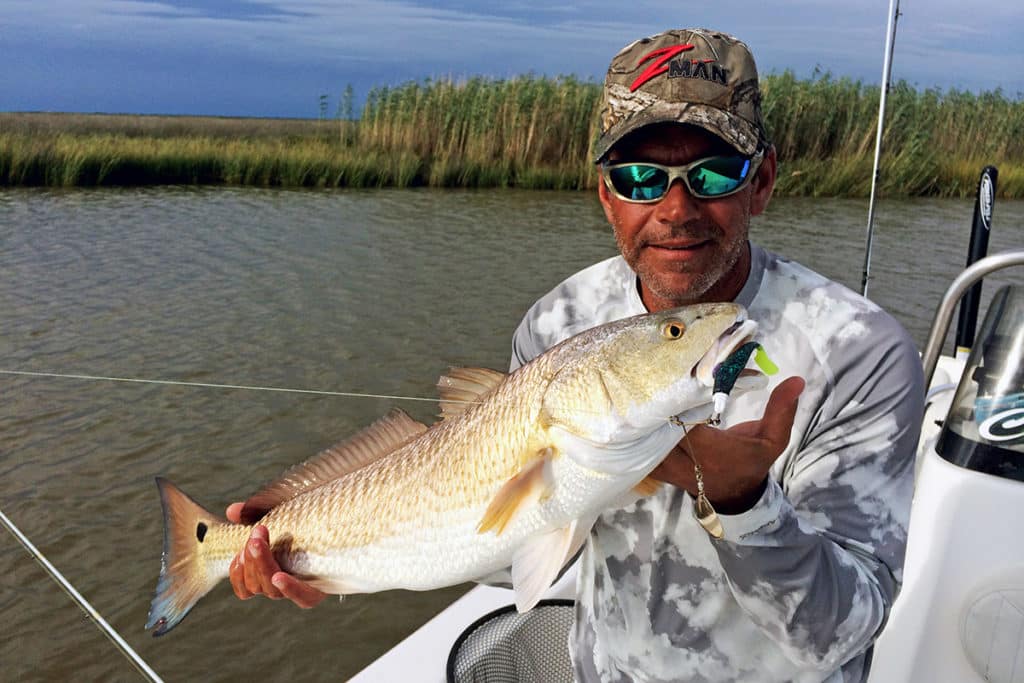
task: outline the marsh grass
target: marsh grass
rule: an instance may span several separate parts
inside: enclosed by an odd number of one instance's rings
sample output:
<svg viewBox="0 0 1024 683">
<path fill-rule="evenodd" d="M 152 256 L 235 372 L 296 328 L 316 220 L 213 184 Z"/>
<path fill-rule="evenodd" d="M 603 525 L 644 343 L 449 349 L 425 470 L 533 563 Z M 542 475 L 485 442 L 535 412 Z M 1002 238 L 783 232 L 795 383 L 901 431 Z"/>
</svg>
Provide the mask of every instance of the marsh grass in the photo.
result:
<svg viewBox="0 0 1024 683">
<path fill-rule="evenodd" d="M 17 113 L 0 113 L 0 132 L 15 132 L 45 137 L 68 133 L 80 135 L 105 134 L 129 137 L 160 138 L 177 138 L 200 137 L 232 139 L 290 139 L 324 137 L 337 131 L 327 129 L 328 123 L 312 119 L 258 118 L 236 117 L 138 115 L 124 114 L 100 114 L 15 112 Z"/>
<path fill-rule="evenodd" d="M 881 195 L 973 197 L 982 167 L 991 163 L 999 167 L 998 191 L 1001 197 L 1024 197 L 1024 100 L 1007 98 L 1000 91 L 977 94 L 955 91 L 943 93 L 936 90 L 918 91 L 901 81 L 889 92 L 880 179 Z M 833 80 L 829 75 L 802 81 L 787 73 L 764 78 L 764 105 L 767 124 L 779 153 L 780 165 L 777 193 L 814 196 L 865 196 L 869 194 L 875 142 L 879 93 L 877 87 L 846 79 Z"/>
<path fill-rule="evenodd" d="M 598 180 L 591 158 L 597 131 L 600 85 L 571 78 L 523 78 L 428 81 L 371 89 L 359 120 L 326 120 L 62 114 L 0 114 L 0 185 L 47 185 L 230 184 L 313 187 L 428 186 L 592 189 Z M 999 166 L 999 195 L 1024 198 L 1024 100 L 994 93 L 919 91 L 901 82 L 890 91 L 880 188 L 883 196 L 972 196 L 983 165 Z M 784 72 L 763 78 L 765 116 L 781 162 L 776 194 L 815 196 L 866 196 L 870 188 L 879 88 L 825 74 L 803 80 Z"/>
</svg>

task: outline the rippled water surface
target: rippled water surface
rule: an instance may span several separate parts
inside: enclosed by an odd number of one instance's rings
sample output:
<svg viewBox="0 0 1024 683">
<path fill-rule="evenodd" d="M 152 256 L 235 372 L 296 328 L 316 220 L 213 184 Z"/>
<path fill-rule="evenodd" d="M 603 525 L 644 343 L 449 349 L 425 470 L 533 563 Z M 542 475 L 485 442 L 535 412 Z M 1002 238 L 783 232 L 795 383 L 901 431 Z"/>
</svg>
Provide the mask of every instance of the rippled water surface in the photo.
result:
<svg viewBox="0 0 1024 683">
<path fill-rule="evenodd" d="M 507 367 L 510 334 L 531 302 L 570 273 L 616 251 L 595 197 L 585 193 L 475 192 L 408 190 L 311 192 L 247 189 L 0 191 L 0 369 L 331 390 L 429 397 L 438 374 L 451 364 Z M 165 475 L 214 511 L 242 498 L 267 479 L 373 420 L 397 403 L 423 421 L 435 414 L 431 403 L 0 375 L 0 506 L 167 681 L 342 678 L 352 675 L 460 593 L 464 587 L 429 593 L 394 592 L 328 601 L 310 613 L 264 600 L 237 602 L 226 584 L 213 591 L 178 629 L 156 641 L 142 629 L 159 566 L 161 518 L 153 477 Z M 0 532 L 0 678 L 7 680 L 125 680 L 134 677 L 130 666 L 6 533 Z M 878 210 L 870 297 L 889 309 L 922 344 L 939 297 L 963 263 L 972 206 L 964 200 L 883 201 Z M 862 271 L 866 200 L 777 199 L 752 228 L 754 239 L 859 290 Z M 1024 201 L 997 203 L 991 252 L 1024 246 Z"/>
</svg>

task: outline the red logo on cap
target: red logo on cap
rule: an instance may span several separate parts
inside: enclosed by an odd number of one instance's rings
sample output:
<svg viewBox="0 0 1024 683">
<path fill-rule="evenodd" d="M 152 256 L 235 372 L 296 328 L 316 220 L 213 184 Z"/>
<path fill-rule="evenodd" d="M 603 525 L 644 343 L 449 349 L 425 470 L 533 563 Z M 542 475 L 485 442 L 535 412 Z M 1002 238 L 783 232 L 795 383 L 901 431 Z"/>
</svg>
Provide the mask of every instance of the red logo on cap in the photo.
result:
<svg viewBox="0 0 1024 683">
<path fill-rule="evenodd" d="M 637 89 L 654 77 L 668 71 L 667 62 L 677 55 L 683 52 L 694 49 L 694 44 L 683 44 L 658 49 L 651 52 L 641 58 L 637 63 L 638 67 L 645 62 L 651 59 L 658 58 L 644 72 L 640 74 L 630 87 L 631 92 Z"/>
</svg>

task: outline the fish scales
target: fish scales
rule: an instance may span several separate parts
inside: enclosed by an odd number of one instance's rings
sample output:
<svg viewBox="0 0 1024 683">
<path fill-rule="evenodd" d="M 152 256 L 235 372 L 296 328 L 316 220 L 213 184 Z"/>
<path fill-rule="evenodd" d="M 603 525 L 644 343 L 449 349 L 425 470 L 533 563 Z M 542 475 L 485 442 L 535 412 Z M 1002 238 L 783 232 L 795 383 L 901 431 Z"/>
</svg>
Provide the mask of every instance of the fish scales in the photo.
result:
<svg viewBox="0 0 1024 683">
<path fill-rule="evenodd" d="M 536 445 L 544 440 L 544 426 L 538 422 L 543 384 L 537 378 L 546 374 L 550 363 L 538 363 L 499 386 L 486 401 L 470 407 L 461 420 L 441 422 L 420 438 L 389 455 L 316 491 L 275 507 L 261 522 L 268 527 L 272 539 L 285 532 L 290 536 L 289 554 L 275 548 L 287 567 L 308 575 L 316 560 L 296 557 L 298 553 L 327 559 L 347 548 L 363 548 L 387 537 L 416 545 L 436 546 L 439 541 L 457 543 L 461 536 L 450 531 L 475 527 L 482 510 L 495 494 L 538 451 Z M 433 529 L 449 530 L 426 542 L 419 538 Z"/>
<path fill-rule="evenodd" d="M 304 541 L 297 546 L 312 552 L 368 545 L 401 529 L 426 528 L 444 523 L 439 517 L 452 510 L 485 505 L 503 483 L 517 472 L 526 458 L 527 445 L 536 438 L 534 417 L 539 410 L 539 400 L 516 389 L 523 381 L 506 383 L 488 402 L 471 407 L 462 420 L 442 422 L 418 439 L 382 459 L 327 485 L 315 493 L 285 503 L 268 514 L 262 521 L 271 532 L 290 530 L 295 537 Z M 311 515 L 309 505 L 323 505 L 322 514 Z M 488 434 L 489 438 L 482 442 L 480 434 Z M 530 379 L 525 374 L 516 379 Z"/>
</svg>

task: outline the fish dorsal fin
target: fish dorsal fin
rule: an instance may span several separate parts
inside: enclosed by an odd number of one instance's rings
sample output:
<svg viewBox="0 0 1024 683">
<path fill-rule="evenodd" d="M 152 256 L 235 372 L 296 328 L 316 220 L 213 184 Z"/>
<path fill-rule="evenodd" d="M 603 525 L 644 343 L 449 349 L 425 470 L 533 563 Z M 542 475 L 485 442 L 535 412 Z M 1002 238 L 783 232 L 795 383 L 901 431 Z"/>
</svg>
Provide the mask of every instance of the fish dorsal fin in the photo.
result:
<svg viewBox="0 0 1024 683">
<path fill-rule="evenodd" d="M 437 384 L 440 400 L 441 418 L 448 419 L 460 415 L 482 399 L 503 381 L 507 374 L 487 368 L 469 367 L 451 367 L 448 372 L 440 377 Z"/>
<path fill-rule="evenodd" d="M 292 467 L 277 479 L 265 486 L 246 501 L 241 514 L 242 522 L 248 524 L 256 522 L 271 509 L 283 502 L 359 469 L 396 450 L 402 445 L 427 430 L 427 426 L 415 420 L 402 410 L 395 407 L 387 414 L 349 438 L 324 450 L 302 463 Z"/>
<path fill-rule="evenodd" d="M 538 457 L 534 459 L 505 483 L 497 493 L 489 505 L 477 527 L 479 534 L 493 529 L 498 536 L 502 533 L 518 511 L 542 500 L 550 495 L 553 490 L 550 468 L 550 462 L 554 454 L 554 449 L 550 447 L 541 450 Z"/>
</svg>

